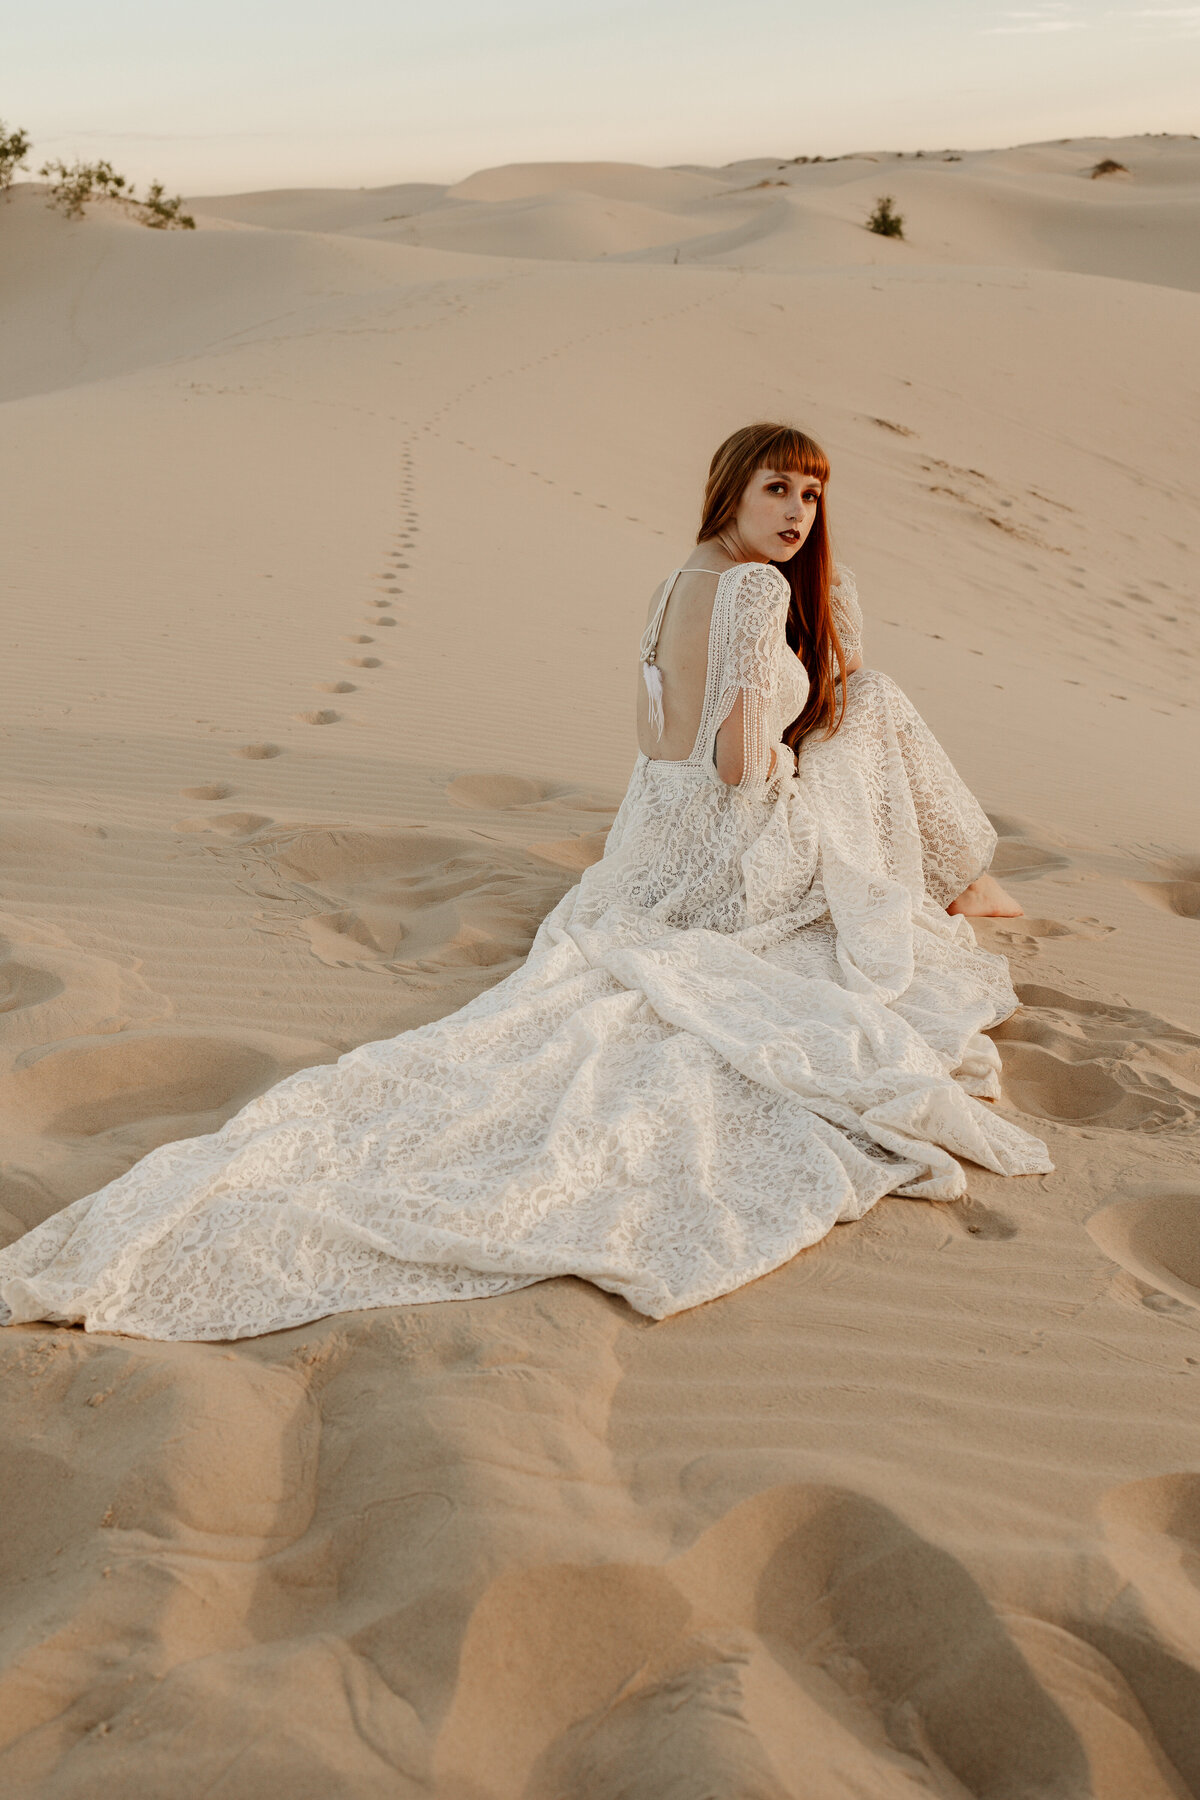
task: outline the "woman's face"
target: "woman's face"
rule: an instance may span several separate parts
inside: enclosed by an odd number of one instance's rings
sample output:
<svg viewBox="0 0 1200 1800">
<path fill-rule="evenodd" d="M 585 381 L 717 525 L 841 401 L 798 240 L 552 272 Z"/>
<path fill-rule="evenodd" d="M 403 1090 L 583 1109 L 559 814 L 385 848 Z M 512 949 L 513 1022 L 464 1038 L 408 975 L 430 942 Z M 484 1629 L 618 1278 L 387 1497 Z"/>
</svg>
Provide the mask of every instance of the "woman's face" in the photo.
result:
<svg viewBox="0 0 1200 1800">
<path fill-rule="evenodd" d="M 790 559 L 806 540 L 815 519 L 822 492 L 822 483 L 817 477 L 759 467 L 751 478 L 741 498 L 735 524 L 737 536 L 748 551 L 767 560 L 781 563 Z"/>
</svg>

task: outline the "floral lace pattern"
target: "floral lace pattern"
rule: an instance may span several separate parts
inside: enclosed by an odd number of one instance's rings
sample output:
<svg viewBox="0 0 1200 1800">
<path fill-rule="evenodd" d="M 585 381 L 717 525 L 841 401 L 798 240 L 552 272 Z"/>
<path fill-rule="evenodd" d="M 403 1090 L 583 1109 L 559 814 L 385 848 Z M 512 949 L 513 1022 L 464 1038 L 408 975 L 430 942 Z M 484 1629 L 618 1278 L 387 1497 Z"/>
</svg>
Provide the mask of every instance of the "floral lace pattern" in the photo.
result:
<svg viewBox="0 0 1200 1800">
<path fill-rule="evenodd" d="M 831 590 L 832 611 L 847 663 L 862 655 L 864 622 L 853 572 L 840 564 L 836 571 L 837 579 Z"/>
<path fill-rule="evenodd" d="M 984 1033 L 1017 1007 L 1004 960 L 978 948 L 968 922 L 943 908 L 990 861 L 996 834 L 920 716 L 888 676 L 862 669 L 848 678 L 846 718 L 836 735 L 805 740 L 795 772 L 778 734 L 803 706 L 807 679 L 785 640 L 786 585 L 775 571 L 746 564 L 722 578 L 710 639 L 709 693 L 695 750 L 685 762 L 638 758 L 602 857 L 540 924 L 525 964 L 454 1013 L 282 1080 L 213 1133 L 160 1146 L 107 1187 L 69 1206 L 0 1253 L 0 1321 L 79 1320 L 88 1328 L 165 1339 L 231 1339 L 296 1326 L 336 1311 L 497 1294 L 560 1274 L 580 1275 L 658 1318 L 720 1295 L 776 1267 L 888 1193 L 947 1200 L 966 1191 L 960 1157 L 1007 1175 L 1049 1170 L 1045 1145 L 980 1101 L 998 1095 L 998 1052 Z M 726 787 L 711 764 L 715 731 L 740 694 L 747 697 L 747 777 Z"/>
</svg>

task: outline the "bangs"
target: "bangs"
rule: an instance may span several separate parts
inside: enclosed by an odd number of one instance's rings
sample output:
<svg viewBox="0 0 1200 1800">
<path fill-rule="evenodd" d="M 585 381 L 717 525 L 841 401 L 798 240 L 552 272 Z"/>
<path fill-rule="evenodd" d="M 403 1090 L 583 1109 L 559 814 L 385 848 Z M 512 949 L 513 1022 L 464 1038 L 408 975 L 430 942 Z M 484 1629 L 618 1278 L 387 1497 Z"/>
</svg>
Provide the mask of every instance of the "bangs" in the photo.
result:
<svg viewBox="0 0 1200 1800">
<path fill-rule="evenodd" d="M 780 427 L 776 433 L 761 444 L 758 466 L 813 477 L 825 483 L 829 480 L 830 468 L 828 458 L 818 444 L 804 433 L 793 427 Z"/>
</svg>

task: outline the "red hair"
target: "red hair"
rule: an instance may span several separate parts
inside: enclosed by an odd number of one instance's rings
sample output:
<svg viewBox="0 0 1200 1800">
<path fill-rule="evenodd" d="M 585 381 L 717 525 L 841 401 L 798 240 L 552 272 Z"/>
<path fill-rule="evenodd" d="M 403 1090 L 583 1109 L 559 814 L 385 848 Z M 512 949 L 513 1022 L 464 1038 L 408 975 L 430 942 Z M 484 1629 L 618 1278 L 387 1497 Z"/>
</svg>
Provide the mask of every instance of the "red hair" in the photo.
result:
<svg viewBox="0 0 1200 1800">
<path fill-rule="evenodd" d="M 831 473 L 828 458 L 817 442 L 795 427 L 762 422 L 741 428 L 721 444 L 711 460 L 697 542 L 710 541 L 733 525 L 745 490 L 756 470 L 764 468 L 819 478 L 822 489 L 812 527 L 801 549 L 788 561 L 775 564 L 788 582 L 792 594 L 786 624 L 787 643 L 804 664 L 809 677 L 809 695 L 801 715 L 784 730 L 783 739 L 794 750 L 814 728 L 823 727 L 830 735 L 840 726 L 845 704 L 846 657 L 834 620 L 830 594 L 834 565 L 827 523 L 825 491 Z"/>
</svg>

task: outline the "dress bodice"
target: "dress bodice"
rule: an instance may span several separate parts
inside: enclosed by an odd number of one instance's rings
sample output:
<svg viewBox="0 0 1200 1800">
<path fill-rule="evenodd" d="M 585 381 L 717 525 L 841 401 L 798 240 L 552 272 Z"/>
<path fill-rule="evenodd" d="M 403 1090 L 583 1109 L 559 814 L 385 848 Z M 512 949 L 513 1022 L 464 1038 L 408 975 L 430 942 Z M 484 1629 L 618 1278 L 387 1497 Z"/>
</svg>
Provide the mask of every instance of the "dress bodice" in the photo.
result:
<svg viewBox="0 0 1200 1800">
<path fill-rule="evenodd" d="M 675 766 L 700 768 L 715 779 L 714 754 L 717 732 L 742 696 L 745 752 L 744 772 L 736 790 L 765 798 L 783 775 L 795 772 L 795 754 L 782 742 L 782 734 L 801 713 L 808 697 L 809 679 L 803 664 L 786 642 L 786 622 L 791 587 L 776 565 L 747 562 L 723 571 L 695 570 L 690 572 L 720 574 L 709 626 L 706 688 L 695 743 L 687 758 L 675 759 Z M 670 597 L 683 568 L 671 571 L 641 642 L 640 655 L 650 702 L 650 723 L 661 738 L 670 684 L 657 660 L 658 639 Z M 861 655 L 863 620 L 853 572 L 839 565 L 831 592 L 833 615 L 847 663 Z"/>
<path fill-rule="evenodd" d="M 716 781 L 714 756 L 717 731 L 740 702 L 743 709 L 744 768 L 736 791 L 764 799 L 783 776 L 795 773 L 795 753 L 782 742 L 782 732 L 802 711 L 810 685 L 803 665 L 787 643 L 785 625 L 791 589 L 776 566 L 750 562 L 737 564 L 720 573 L 709 625 L 706 685 L 699 724 L 691 753 L 675 765 L 699 768 Z M 659 602 L 642 638 L 640 653 L 650 701 L 651 723 L 661 736 L 670 695 L 670 676 L 656 664 L 658 639 L 669 599 L 682 569 L 675 569 L 665 583 Z"/>
</svg>

